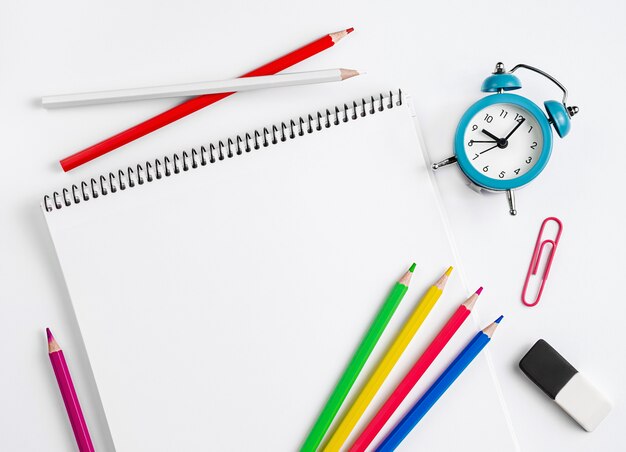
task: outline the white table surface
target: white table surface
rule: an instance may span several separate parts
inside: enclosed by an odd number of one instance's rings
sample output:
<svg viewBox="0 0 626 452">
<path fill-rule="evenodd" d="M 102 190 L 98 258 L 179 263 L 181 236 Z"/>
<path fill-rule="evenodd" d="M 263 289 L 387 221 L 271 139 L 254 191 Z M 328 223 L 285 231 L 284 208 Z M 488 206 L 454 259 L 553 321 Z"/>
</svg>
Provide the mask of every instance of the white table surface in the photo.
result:
<svg viewBox="0 0 626 452">
<path fill-rule="evenodd" d="M 60 112 L 46 112 L 35 104 L 40 95 L 232 77 L 326 33 L 354 25 L 356 32 L 326 53 L 297 66 L 297 71 L 346 66 L 369 71 L 361 80 L 345 82 L 345 97 L 399 86 L 413 95 L 425 139 L 433 160 L 451 155 L 453 131 L 463 111 L 481 96 L 480 85 L 497 61 L 534 64 L 552 73 L 569 88 L 571 102 L 581 109 L 566 140 L 556 139 L 552 160 L 538 180 L 517 194 L 519 216 L 510 218 L 504 195 L 481 196 L 468 189 L 457 167 L 446 168 L 437 175 L 469 286 L 485 285 L 478 314 L 484 323 L 503 312 L 506 318 L 490 347 L 496 371 L 521 451 L 617 451 L 626 449 L 626 365 L 623 290 L 624 223 L 622 184 L 626 155 L 622 139 L 625 97 L 623 90 L 626 4 L 620 1 L 533 1 L 513 3 L 494 0 L 467 2 L 308 2 L 297 7 L 296 2 L 126 2 L 110 1 L 4 2 L 0 21 L 0 285 L 2 371 L 0 375 L 0 449 L 10 451 L 65 451 L 76 447 L 46 354 L 43 328 L 52 326 L 69 357 L 97 450 L 111 450 L 111 445 L 61 272 L 38 205 L 44 193 L 109 170 L 205 141 L 212 133 L 210 108 L 66 175 L 56 163 L 62 157 L 172 105 L 171 101 L 96 107 Z M 538 338 L 546 339 L 614 401 L 614 411 L 594 433 L 584 432 L 520 373 L 516 363 Z M 541 305 L 532 309 L 520 305 L 521 287 L 541 219 L 554 215 L 564 220 L 564 233 Z M 556 88 L 532 75 L 520 74 L 525 85 L 521 93 L 540 103 L 561 97 Z M 467 450 L 480 450 L 481 444 L 468 444 Z M 441 426 L 443 451 L 447 427 Z"/>
</svg>

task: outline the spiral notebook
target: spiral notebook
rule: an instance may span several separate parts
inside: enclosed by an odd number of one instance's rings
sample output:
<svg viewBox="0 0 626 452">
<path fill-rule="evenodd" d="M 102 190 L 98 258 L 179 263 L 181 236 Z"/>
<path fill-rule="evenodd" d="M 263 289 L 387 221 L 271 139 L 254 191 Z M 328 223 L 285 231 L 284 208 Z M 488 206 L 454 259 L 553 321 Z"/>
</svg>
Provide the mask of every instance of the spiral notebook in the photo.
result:
<svg viewBox="0 0 626 452">
<path fill-rule="evenodd" d="M 426 289 L 455 259 L 409 101 L 398 91 L 320 108 L 275 124 L 208 142 L 203 146 L 98 176 L 45 195 L 42 206 L 60 262 L 117 451 L 241 450 L 292 451 L 301 444 L 390 288 L 413 260 L 418 264 L 410 289 L 354 387 L 358 387 Z M 513 442 L 487 355 L 480 356 L 404 443 L 405 450 L 460 450 L 466 443 L 482 445 L 481 451 L 512 450 Z M 467 294 L 458 275 L 451 278 L 446 291 L 362 420 L 369 418 Z M 428 372 L 382 434 L 405 412 L 480 326 L 469 320 Z"/>
</svg>

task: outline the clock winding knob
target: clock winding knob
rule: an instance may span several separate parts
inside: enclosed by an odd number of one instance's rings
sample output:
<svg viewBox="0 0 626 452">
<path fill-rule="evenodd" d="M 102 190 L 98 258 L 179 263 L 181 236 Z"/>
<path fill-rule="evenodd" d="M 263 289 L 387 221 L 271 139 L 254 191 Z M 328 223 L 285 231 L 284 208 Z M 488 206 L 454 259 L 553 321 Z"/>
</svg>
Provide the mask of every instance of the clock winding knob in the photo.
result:
<svg viewBox="0 0 626 452">
<path fill-rule="evenodd" d="M 570 118 L 577 114 L 579 112 L 579 108 L 576 106 L 568 106 L 567 109 L 568 114 Z"/>
</svg>

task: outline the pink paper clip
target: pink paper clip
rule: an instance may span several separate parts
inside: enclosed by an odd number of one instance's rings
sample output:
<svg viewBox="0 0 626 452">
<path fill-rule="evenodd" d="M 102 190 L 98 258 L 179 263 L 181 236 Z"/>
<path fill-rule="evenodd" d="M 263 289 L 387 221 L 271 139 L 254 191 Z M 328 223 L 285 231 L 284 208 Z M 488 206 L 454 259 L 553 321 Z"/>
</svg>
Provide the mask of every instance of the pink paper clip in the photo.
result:
<svg viewBox="0 0 626 452">
<path fill-rule="evenodd" d="M 537 305 L 541 298 L 549 273 L 557 247 L 559 242 L 563 227 L 562 223 L 557 217 L 547 217 L 542 223 L 530 263 L 523 288 L 522 297 L 523 304 L 530 307 Z M 529 283 L 531 277 L 537 274 L 542 253 L 546 244 L 551 246 L 550 254 L 547 260 L 538 293 L 534 302 L 527 302 L 527 291 Z M 554 221 L 558 226 L 557 233 L 555 239 L 543 239 L 543 233 L 546 226 L 550 221 Z"/>
</svg>

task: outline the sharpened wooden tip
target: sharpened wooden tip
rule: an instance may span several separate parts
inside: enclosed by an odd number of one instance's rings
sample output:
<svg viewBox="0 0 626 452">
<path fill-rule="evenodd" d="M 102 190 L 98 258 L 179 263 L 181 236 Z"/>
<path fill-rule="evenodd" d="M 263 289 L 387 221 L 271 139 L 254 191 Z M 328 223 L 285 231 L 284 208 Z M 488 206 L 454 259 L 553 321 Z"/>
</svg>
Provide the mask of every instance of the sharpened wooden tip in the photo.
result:
<svg viewBox="0 0 626 452">
<path fill-rule="evenodd" d="M 357 71 L 352 69 L 348 69 L 340 68 L 340 72 L 341 78 L 342 81 L 359 75 L 361 74 Z"/>
<path fill-rule="evenodd" d="M 435 286 L 441 290 L 443 290 L 444 289 L 448 279 L 453 269 L 451 265 L 435 284 Z"/>
<path fill-rule="evenodd" d="M 496 329 L 503 318 L 502 314 L 498 319 L 481 331 L 485 334 L 491 338 L 493 335 Z"/>
<path fill-rule="evenodd" d="M 413 263 L 409 269 L 402 277 L 398 282 L 399 283 L 408 287 L 412 277 L 414 271 L 416 267 L 416 263 Z"/>
<path fill-rule="evenodd" d="M 476 303 L 480 294 L 482 291 L 482 287 L 481 287 L 464 302 L 463 304 L 466 308 L 467 309 L 471 311 Z"/>
<path fill-rule="evenodd" d="M 54 352 L 61 351 L 60 347 L 56 341 L 49 328 L 46 328 L 46 331 L 48 343 L 48 350 L 49 354 Z"/>
<path fill-rule="evenodd" d="M 329 34 L 334 44 L 335 44 L 344 37 L 348 35 L 350 33 L 354 31 L 354 27 L 353 29 L 352 27 L 347 29 L 332 33 Z"/>
</svg>

